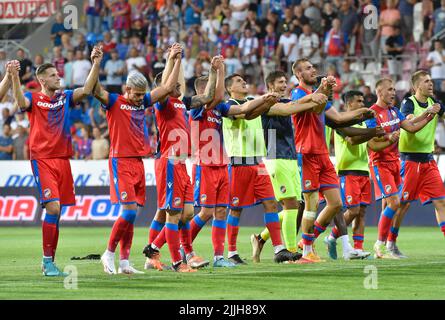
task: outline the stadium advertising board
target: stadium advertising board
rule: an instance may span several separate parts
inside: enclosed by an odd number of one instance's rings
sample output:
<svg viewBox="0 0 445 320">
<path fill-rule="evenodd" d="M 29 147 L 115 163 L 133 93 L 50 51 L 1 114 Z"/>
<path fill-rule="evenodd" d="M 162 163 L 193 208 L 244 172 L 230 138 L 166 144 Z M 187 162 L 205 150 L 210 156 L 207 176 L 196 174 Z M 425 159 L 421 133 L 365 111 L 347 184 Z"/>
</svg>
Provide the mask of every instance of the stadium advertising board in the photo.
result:
<svg viewBox="0 0 445 320">
<path fill-rule="evenodd" d="M 33 22 L 39 22 L 37 23 L 45 22 L 48 18 L 56 13 L 58 8 L 67 3 L 67 0 L 0 0 L 0 24 L 13 24 L 20 23 L 23 19 L 33 15 Z"/>
<path fill-rule="evenodd" d="M 76 193 L 76 206 L 63 208 L 61 222 L 65 225 L 86 226 L 111 225 L 116 220 L 120 213 L 120 206 L 112 205 L 109 198 L 109 176 L 107 160 L 93 161 L 72 160 L 71 164 Z M 0 161 L 0 226 L 25 226 L 40 225 L 42 218 L 42 211 L 38 197 L 38 193 L 29 161 Z M 140 210 L 136 224 L 140 226 L 148 226 L 156 211 L 156 191 L 153 159 L 144 159 L 144 164 L 146 176 L 146 206 Z M 433 206 L 422 206 L 414 202 L 403 224 L 410 225 L 435 225 Z M 262 206 L 246 209 L 239 223 L 246 225 L 263 225 L 263 211 Z M 367 225 L 376 225 L 382 205 L 378 202 L 368 209 L 367 220 Z M 445 176 L 445 157 L 436 157 L 443 180 Z M 191 164 L 187 163 L 187 168 L 191 174 Z"/>
</svg>

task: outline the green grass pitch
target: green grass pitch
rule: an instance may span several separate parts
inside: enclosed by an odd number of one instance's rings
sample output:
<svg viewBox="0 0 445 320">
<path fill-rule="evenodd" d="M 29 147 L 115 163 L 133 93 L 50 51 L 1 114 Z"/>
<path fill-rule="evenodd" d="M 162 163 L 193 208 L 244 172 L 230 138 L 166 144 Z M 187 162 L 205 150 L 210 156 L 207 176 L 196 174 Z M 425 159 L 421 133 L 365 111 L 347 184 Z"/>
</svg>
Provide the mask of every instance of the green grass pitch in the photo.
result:
<svg viewBox="0 0 445 320">
<path fill-rule="evenodd" d="M 289 299 L 293 300 L 314 299 L 445 299 L 445 240 L 437 228 L 403 227 L 399 239 L 399 247 L 410 259 L 394 260 L 329 261 L 325 247 L 319 239 L 315 245 L 319 253 L 327 262 L 310 265 L 277 265 L 272 262 L 272 249 L 270 243 L 266 244 L 260 264 L 253 264 L 251 260 L 250 233 L 259 232 L 259 228 L 240 227 L 238 252 L 248 259 L 248 265 L 230 269 L 215 269 L 209 267 L 192 274 L 182 274 L 166 271 L 161 272 L 152 270 L 140 275 L 131 276 L 121 275 L 110 276 L 104 273 L 100 261 L 70 261 L 71 257 L 103 252 L 111 228 L 70 228 L 62 226 L 56 263 L 62 268 L 68 265 L 76 266 L 78 275 L 77 289 L 65 289 L 63 278 L 44 278 L 40 272 L 41 250 L 41 237 L 40 228 L 19 228 L 1 227 L 0 232 L 0 299 L 159 299 L 163 300 L 180 299 Z M 136 228 L 131 260 L 141 271 L 145 259 L 141 253 L 147 237 L 147 229 Z M 210 231 L 208 225 L 197 238 L 195 249 L 200 255 L 210 259 L 212 254 Z M 367 228 L 364 248 L 371 251 L 376 235 L 376 228 Z M 366 267 L 377 270 L 376 278 L 377 289 L 366 289 L 363 282 L 370 283 L 370 274 L 364 272 Z M 163 261 L 168 262 L 169 255 L 166 246 L 161 253 Z"/>
</svg>

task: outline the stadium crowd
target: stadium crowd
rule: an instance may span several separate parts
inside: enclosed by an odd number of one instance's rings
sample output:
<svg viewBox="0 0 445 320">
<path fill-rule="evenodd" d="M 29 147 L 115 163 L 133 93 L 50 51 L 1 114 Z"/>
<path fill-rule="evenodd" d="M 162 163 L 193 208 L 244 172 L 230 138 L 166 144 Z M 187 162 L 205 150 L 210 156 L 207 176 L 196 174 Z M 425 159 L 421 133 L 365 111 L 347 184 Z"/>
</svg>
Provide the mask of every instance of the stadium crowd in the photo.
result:
<svg viewBox="0 0 445 320">
<path fill-rule="evenodd" d="M 445 93 L 445 51 L 441 41 L 435 41 L 445 29 L 445 1 L 389 0 L 385 1 L 355 0 L 230 0 L 214 1 L 192 0 L 177 1 L 169 0 L 85 0 L 84 28 L 70 31 L 64 27 L 62 14 L 57 15 L 51 30 L 52 52 L 29 57 L 24 50 L 18 49 L 16 56 L 20 62 L 20 79 L 27 91 L 41 90 L 34 74 L 37 67 L 45 62 L 51 62 L 56 66 L 65 88 L 77 88 L 84 85 L 91 66 L 89 58 L 93 45 L 102 44 L 104 54 L 100 72 L 100 80 L 109 92 L 121 93 L 128 73 L 133 70 L 143 73 L 151 84 L 155 76 L 164 69 L 166 63 L 165 50 L 175 42 L 181 42 L 185 48 L 182 64 L 189 94 L 193 93 L 193 80 L 209 71 L 210 57 L 220 53 L 225 59 L 227 76 L 236 73 L 243 75 L 249 84 L 250 95 L 255 96 L 265 93 L 264 79 L 272 70 L 281 69 L 291 74 L 290 67 L 297 59 L 307 57 L 323 74 L 335 76 L 337 83 L 333 97 L 334 105 L 339 111 L 343 109 L 342 93 L 352 89 L 364 92 L 366 106 L 371 106 L 376 100 L 374 89 L 377 78 L 390 75 L 396 82 L 397 96 L 399 103 L 410 90 L 409 77 L 414 70 L 423 69 L 430 71 L 435 84 L 435 91 L 440 99 Z M 91 98 L 73 108 L 70 117 L 76 159 L 108 159 L 109 144 L 107 124 L 104 112 L 96 99 Z M 7 95 L 0 103 L 0 160 L 27 159 L 29 122 L 25 114 L 9 114 L 13 102 L 12 95 Z M 151 131 L 151 156 L 156 152 L 156 130 L 151 112 L 147 110 L 146 121 Z M 445 151 L 445 126 L 441 122 L 436 133 L 437 152 Z M 378 23 L 374 26 L 364 22 L 373 11 L 364 10 L 367 5 L 374 5 L 378 10 Z M 0 80 L 5 74 L 6 52 L 0 48 Z M 292 86 L 298 84 L 294 76 L 290 82 Z"/>
</svg>

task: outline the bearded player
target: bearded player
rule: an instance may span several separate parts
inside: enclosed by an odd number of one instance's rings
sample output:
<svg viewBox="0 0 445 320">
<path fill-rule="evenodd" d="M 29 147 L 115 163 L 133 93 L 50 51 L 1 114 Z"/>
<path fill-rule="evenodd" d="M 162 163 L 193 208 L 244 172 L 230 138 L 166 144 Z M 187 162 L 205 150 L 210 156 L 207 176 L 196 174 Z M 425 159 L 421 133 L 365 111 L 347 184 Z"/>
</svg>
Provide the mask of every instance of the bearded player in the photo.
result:
<svg viewBox="0 0 445 320">
<path fill-rule="evenodd" d="M 60 78 L 54 65 L 46 63 L 38 67 L 36 71 L 36 76 L 42 88 L 42 92 L 34 93 L 28 92 L 23 94 L 17 69 L 11 66 L 7 69 L 11 76 L 14 96 L 16 104 L 22 112 L 28 112 L 30 123 L 30 131 L 29 142 L 31 166 L 39 193 L 40 202 L 45 211 L 45 216 L 42 224 L 43 250 L 42 271 L 45 276 L 67 276 L 54 264 L 59 235 L 59 226 L 61 207 L 75 204 L 74 184 L 69 160 L 72 155 L 72 145 L 69 120 L 70 109 L 83 99 L 92 93 L 95 84 L 98 78 L 102 53 L 100 48 L 95 47 L 92 51 L 91 58 L 93 64 L 84 87 L 73 90 L 61 90 Z"/>
</svg>

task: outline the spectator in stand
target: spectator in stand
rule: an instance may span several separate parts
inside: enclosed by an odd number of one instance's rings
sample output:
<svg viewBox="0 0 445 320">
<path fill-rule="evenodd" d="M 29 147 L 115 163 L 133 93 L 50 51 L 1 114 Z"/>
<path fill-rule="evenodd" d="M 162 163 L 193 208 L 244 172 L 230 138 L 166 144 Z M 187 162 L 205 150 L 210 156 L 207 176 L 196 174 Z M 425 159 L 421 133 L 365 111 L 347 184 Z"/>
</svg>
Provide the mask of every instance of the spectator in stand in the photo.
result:
<svg viewBox="0 0 445 320">
<path fill-rule="evenodd" d="M 445 29 L 445 0 L 440 0 L 441 6 L 435 10 L 432 16 L 432 21 L 429 26 L 429 37 L 431 37 L 437 34 L 441 31 Z"/>
<path fill-rule="evenodd" d="M 76 88 L 83 87 L 85 83 L 92 66 L 90 61 L 86 58 L 82 50 L 77 50 L 75 55 L 76 59 L 73 63 L 72 70 L 72 84 L 74 88 Z"/>
<path fill-rule="evenodd" d="M 350 66 L 350 62 L 348 60 L 344 60 L 342 64 L 342 71 L 340 76 L 341 84 L 342 82 L 341 92 L 345 92 L 353 90 L 358 90 L 362 83 L 362 80 L 357 72 L 351 70 Z"/>
<path fill-rule="evenodd" d="M 13 142 L 12 144 L 13 148 L 12 159 L 15 160 L 25 160 L 24 148 L 25 146 L 26 141 L 28 138 L 28 134 L 27 129 L 20 125 L 17 125 L 16 129 L 15 130 L 16 134 L 13 138 Z"/>
<path fill-rule="evenodd" d="M 346 48 L 346 53 L 351 54 L 355 53 L 354 48 L 355 41 L 353 41 L 358 33 L 359 25 L 359 21 L 358 16 L 354 8 L 354 4 L 352 0 L 341 0 L 341 5 L 340 10 L 338 16 L 341 22 L 341 30 L 343 35 Z"/>
<path fill-rule="evenodd" d="M 6 65 L 7 61 L 6 56 L 6 51 L 2 48 L 0 48 L 0 79 L 3 79 L 3 77 L 6 73 Z"/>
<path fill-rule="evenodd" d="M 64 84 L 66 89 L 72 89 L 73 87 L 73 80 L 72 75 L 73 71 L 74 59 L 74 52 L 73 50 L 69 50 L 67 53 L 67 60 L 64 66 Z"/>
<path fill-rule="evenodd" d="M 201 74 L 206 76 L 207 74 L 208 76 L 208 71 L 210 70 L 211 64 L 211 58 L 208 52 L 204 51 L 200 51 L 196 59 L 197 63 L 201 64 L 203 69 L 203 71 L 201 71 Z"/>
<path fill-rule="evenodd" d="M 292 22 L 293 27 L 293 31 L 298 37 L 303 31 L 303 26 L 310 23 L 309 19 L 304 15 L 304 8 L 300 5 L 294 7 L 294 18 Z M 279 30 L 279 32 L 283 32 L 283 30 Z"/>
<path fill-rule="evenodd" d="M 36 54 L 34 58 L 34 62 L 32 67 L 32 71 L 33 79 L 34 81 L 34 76 L 37 69 L 40 66 L 44 63 L 45 63 L 45 60 L 42 54 Z"/>
<path fill-rule="evenodd" d="M 166 51 L 172 44 L 176 42 L 176 38 L 172 35 L 171 35 L 168 27 L 167 26 L 163 26 L 162 25 L 161 30 L 158 40 L 157 38 L 157 47 L 163 49 L 161 50 Z"/>
<path fill-rule="evenodd" d="M 186 32 L 191 26 L 196 25 L 201 25 L 201 14 L 204 8 L 204 2 L 201 0 L 185 0 L 183 3 L 182 8 L 182 12 L 184 12 L 184 26 Z"/>
<path fill-rule="evenodd" d="M 395 26 L 395 33 L 386 40 L 386 50 L 389 56 L 388 63 L 389 74 L 393 78 L 394 82 L 400 79 L 402 72 L 402 56 L 404 49 L 404 40 L 399 26 Z"/>
<path fill-rule="evenodd" d="M 130 37 L 137 37 L 140 39 L 141 43 L 145 43 L 147 38 L 148 32 L 147 28 L 143 26 L 143 20 L 141 19 L 137 19 L 133 21 L 132 27 L 130 31 Z"/>
<path fill-rule="evenodd" d="M 438 39 L 434 43 L 434 49 L 428 54 L 427 59 L 427 65 L 430 69 L 431 77 L 434 83 L 434 88 L 435 92 L 442 92 L 442 83 L 445 79 L 445 51 L 442 44 Z"/>
<path fill-rule="evenodd" d="M 14 116 L 10 114 L 10 109 L 8 108 L 12 107 L 12 103 L 10 103 L 9 107 L 3 107 L 2 111 L 1 109 L 1 114 L 2 118 L 0 120 L 0 124 L 3 129 L 4 124 L 10 125 L 14 119 Z M 2 135 L 4 134 L 3 130 L 1 133 L 0 131 L 0 135 Z"/>
<path fill-rule="evenodd" d="M 64 21 L 62 13 L 58 12 L 56 15 L 55 21 L 51 28 L 51 33 L 50 37 L 53 42 L 54 47 L 55 46 L 60 46 L 63 44 L 65 48 L 69 43 L 69 37 L 70 39 L 72 33 L 72 29 L 70 27 L 69 29 L 65 28 Z"/>
<path fill-rule="evenodd" d="M 80 33 L 78 33 L 76 37 L 76 39 L 74 47 L 74 52 L 81 50 L 85 56 L 89 56 L 90 54 L 90 49 L 88 43 L 85 38 L 84 34 Z"/>
<path fill-rule="evenodd" d="M 215 48 L 215 45 L 217 41 L 218 37 L 217 35 L 221 27 L 221 25 L 220 21 L 216 18 L 214 14 L 214 10 L 208 10 L 204 13 L 205 19 L 202 24 L 201 31 L 203 35 L 207 40 L 206 41 L 208 48 L 207 48 L 209 52 L 214 52 Z"/>
<path fill-rule="evenodd" d="M 238 52 L 238 56 L 242 63 L 245 75 L 253 76 L 258 74 L 258 61 L 257 56 L 259 47 L 259 43 L 258 38 L 254 36 L 251 29 L 246 29 L 243 34 L 239 42 L 238 48 L 239 48 Z M 258 81 L 258 77 L 253 78 Z"/>
<path fill-rule="evenodd" d="M 12 117 L 10 114 L 10 110 L 12 110 L 14 105 L 14 99 L 8 94 L 6 94 L 0 102 L 0 128 L 2 128 L 4 123 L 11 123 L 12 121 Z M 0 131 L 0 135 L 2 135 L 2 131 Z M 5 112 L 4 109 L 8 109 Z"/>
<path fill-rule="evenodd" d="M 77 139 L 74 140 L 74 159 L 81 159 L 88 160 L 92 158 L 91 154 L 92 152 L 92 140 L 89 136 L 88 128 L 84 125 L 80 128 L 80 130 L 79 135 Z"/>
<path fill-rule="evenodd" d="M 284 18 L 282 21 L 282 23 L 288 25 L 289 28 L 291 32 L 296 33 L 295 30 L 297 26 L 293 24 L 295 23 L 294 22 L 295 16 L 294 18 L 294 13 L 291 7 L 288 7 L 284 9 Z M 301 29 L 300 32 L 301 34 Z"/>
<path fill-rule="evenodd" d="M 257 18 L 256 10 L 250 9 L 248 11 L 246 20 L 243 23 L 241 27 L 240 31 L 243 32 L 247 29 L 251 29 L 253 33 L 259 40 L 263 37 L 262 33 L 262 29 L 260 21 Z"/>
<path fill-rule="evenodd" d="M 230 28 L 229 24 L 225 23 L 224 22 L 221 29 L 221 33 L 218 37 L 217 43 L 218 53 L 224 57 L 225 57 L 225 52 L 228 47 L 235 48 L 237 45 L 237 41 L 234 35 L 230 33 Z"/>
<path fill-rule="evenodd" d="M 322 17 L 321 26 L 322 24 L 323 29 L 322 36 L 323 34 L 323 38 L 327 32 L 332 29 L 332 23 L 335 18 L 337 18 L 337 14 L 334 10 L 333 6 L 331 2 L 325 2 L 323 6 Z"/>
<path fill-rule="evenodd" d="M 122 37 L 121 42 L 117 43 L 116 49 L 119 55 L 119 59 L 124 60 L 127 58 L 129 51 L 130 47 L 129 40 L 129 36 L 124 34 Z"/>
<path fill-rule="evenodd" d="M 94 128 L 93 129 L 93 138 L 91 145 L 91 158 L 94 160 L 98 160 L 107 159 L 109 154 L 109 144 L 108 140 L 103 137 L 98 127 Z"/>
<path fill-rule="evenodd" d="M 187 96 L 196 94 L 196 92 L 194 88 L 194 83 L 196 79 L 202 76 L 204 76 L 204 72 L 203 74 L 204 69 L 202 64 L 201 62 L 197 60 L 194 66 L 194 73 L 193 77 L 189 79 L 186 83 L 187 89 Z"/>
<path fill-rule="evenodd" d="M 370 86 L 369 85 L 365 85 L 363 88 L 364 99 L 364 103 L 366 108 L 369 108 L 376 103 L 377 99 L 377 97 L 372 91 Z"/>
<path fill-rule="evenodd" d="M 246 21 L 248 8 L 249 8 L 249 0 L 230 0 L 230 4 L 232 16 L 236 29 L 232 29 L 235 30 L 239 30 L 242 24 Z"/>
<path fill-rule="evenodd" d="M 17 59 L 20 63 L 20 69 L 19 74 L 20 80 L 22 84 L 25 84 L 33 79 L 33 72 L 32 74 L 33 67 L 33 63 L 27 58 L 24 50 L 20 48 L 16 51 Z"/>
<path fill-rule="evenodd" d="M 125 61 L 120 60 L 118 54 L 116 50 L 111 50 L 111 59 L 106 62 L 105 67 L 102 74 L 106 75 L 106 90 L 111 93 L 115 93 L 122 94 L 123 77 L 126 73 Z"/>
<path fill-rule="evenodd" d="M 234 56 L 234 50 L 231 48 L 227 48 L 226 51 L 226 58 L 224 59 L 226 74 L 226 76 L 229 76 L 235 73 L 242 74 L 243 72 L 243 67 L 240 60 Z"/>
<path fill-rule="evenodd" d="M 125 31 L 125 32 L 129 32 L 131 27 L 131 6 L 127 0 L 119 0 L 113 4 L 112 9 L 112 15 L 114 19 L 113 29 L 116 33 L 116 37 L 118 42 L 119 42 L 121 38 L 121 34 Z"/>
<path fill-rule="evenodd" d="M 66 62 L 67 64 L 67 60 L 62 54 L 62 50 L 60 46 L 57 46 L 53 48 L 53 57 L 52 62 L 58 72 L 59 77 L 64 78 L 64 74 L 66 73 L 64 71 L 65 67 Z"/>
<path fill-rule="evenodd" d="M 194 64 L 196 63 L 196 59 L 191 56 L 191 50 L 192 49 L 187 46 L 184 51 L 184 57 L 182 58 L 182 62 L 181 64 L 183 68 L 184 73 L 184 77 L 186 81 L 192 78 L 194 74 Z"/>
<path fill-rule="evenodd" d="M 326 35 L 324 46 L 324 52 L 326 56 L 326 62 L 329 64 L 333 64 L 339 69 L 343 60 L 345 53 L 345 44 L 342 31 L 341 33 L 341 22 L 339 18 L 335 18 L 332 23 L 332 28 Z"/>
<path fill-rule="evenodd" d="M 145 49 L 146 54 L 145 57 L 147 66 L 146 67 L 148 77 L 147 81 L 148 79 L 151 85 L 152 84 L 154 77 L 152 68 L 152 64 L 156 59 L 156 49 L 153 44 L 149 43 L 147 43 L 146 46 L 146 51 Z"/>
<path fill-rule="evenodd" d="M 327 69 L 327 76 L 332 76 L 336 79 L 336 84 L 333 89 L 333 97 L 332 95 L 333 101 L 332 101 L 334 108 L 335 106 L 336 110 L 340 110 L 340 97 L 342 90 L 342 83 L 339 75 L 335 66 L 336 65 L 329 65 Z"/>
<path fill-rule="evenodd" d="M 312 31 L 311 25 L 307 24 L 303 26 L 303 32 L 300 36 L 298 40 L 299 53 L 299 57 L 309 59 L 314 66 L 317 67 L 321 64 L 320 47 L 320 43 L 318 35 Z"/>
<path fill-rule="evenodd" d="M 141 56 L 140 52 L 135 48 L 133 46 L 130 50 L 130 54 L 128 59 L 126 59 L 126 64 L 127 72 L 129 73 L 133 71 L 137 71 L 143 74 L 147 73 L 146 72 L 146 62 L 145 58 Z"/>
<path fill-rule="evenodd" d="M 365 14 L 365 9 L 368 5 L 372 5 L 372 0 L 364 0 L 361 9 L 360 22 L 361 20 L 360 26 L 361 24 L 360 31 L 360 42 L 362 45 L 362 56 L 367 57 L 369 60 L 374 61 L 378 58 L 378 30 L 371 28 L 365 27 L 366 25 L 365 20 L 372 14 L 372 10 Z"/>
<path fill-rule="evenodd" d="M 117 45 L 112 36 L 111 32 L 107 31 L 103 33 L 103 40 L 102 44 L 103 56 L 103 63 L 106 64 L 106 63 L 111 57 L 111 51 L 115 50 L 115 49 Z"/>
<path fill-rule="evenodd" d="M 175 32 L 177 38 L 179 36 L 181 24 L 181 14 L 179 6 L 175 4 L 176 3 L 172 0 L 166 0 L 165 4 L 160 8 L 159 12 L 159 16 L 160 22 L 164 25 L 169 27 L 171 31 Z"/>
<path fill-rule="evenodd" d="M 93 98 L 91 105 L 91 106 L 88 111 L 89 122 L 91 123 L 92 128 L 98 128 L 100 131 L 102 136 L 108 136 L 108 124 L 106 118 L 105 110 L 102 107 L 101 103 L 97 99 Z"/>
<path fill-rule="evenodd" d="M 166 65 L 166 61 L 163 56 L 164 53 L 162 49 L 158 48 L 156 50 L 156 57 L 154 61 L 153 60 L 152 65 L 151 67 L 153 71 L 153 81 L 156 76 L 156 75 L 163 71 Z"/>
<path fill-rule="evenodd" d="M 231 16 L 232 9 L 231 8 L 229 0 L 221 0 L 220 2 L 215 8 L 214 14 L 215 16 L 220 22 L 222 24 L 224 20 Z"/>
<path fill-rule="evenodd" d="M 413 32 L 414 21 L 413 13 L 414 15 L 414 4 L 418 1 L 416 0 L 399 0 L 399 8 L 398 8 L 402 18 L 401 21 L 401 28 L 403 28 L 402 36 L 405 40 L 407 43 L 411 41 Z"/>
<path fill-rule="evenodd" d="M 12 138 L 15 139 L 18 135 L 18 128 L 19 126 L 23 128 L 24 128 L 26 133 L 29 133 L 29 129 L 30 125 L 29 121 L 26 117 L 25 119 L 25 113 L 17 112 L 16 111 L 14 121 L 11 122 L 11 128 Z"/>
<path fill-rule="evenodd" d="M 93 33 L 97 35 L 102 34 L 102 19 L 101 15 L 104 5 L 102 0 L 84 0 L 84 10 L 86 14 L 86 18 L 87 30 L 88 33 Z"/>
<path fill-rule="evenodd" d="M 261 65 L 264 79 L 272 72 L 276 70 L 278 62 L 276 58 L 276 53 L 278 42 L 278 37 L 272 24 L 268 24 L 266 27 L 266 35 L 262 41 L 262 47 L 261 45 L 262 50 L 261 57 Z"/>
<path fill-rule="evenodd" d="M 387 54 L 386 49 L 386 40 L 395 33 L 395 26 L 400 25 L 401 21 L 401 16 L 399 10 L 396 9 L 396 0 L 387 0 L 387 8 L 381 12 L 379 25 L 380 47 L 383 54 Z"/>
<path fill-rule="evenodd" d="M 6 123 L 4 123 L 2 127 L 3 133 L 4 134 L 0 136 L 0 160 L 12 160 L 13 148 L 13 141 L 11 137 L 11 129 L 10 124 Z"/>
<path fill-rule="evenodd" d="M 144 42 L 143 44 L 138 36 L 132 36 L 130 39 L 130 43 L 129 50 L 131 51 L 132 48 L 134 48 L 142 55 L 146 54 L 145 53 L 145 49 Z"/>
<path fill-rule="evenodd" d="M 322 16 L 321 11 L 318 5 L 319 0 L 308 0 L 304 11 L 304 15 L 309 19 L 309 24 L 312 26 L 315 33 L 321 33 L 322 31 Z"/>
<path fill-rule="evenodd" d="M 298 60 L 298 38 L 296 34 L 292 33 L 287 25 L 283 25 L 282 29 L 283 29 L 284 33 L 280 36 L 277 51 L 277 56 L 280 60 L 280 67 L 284 70 L 290 70 L 292 63 Z"/>
</svg>

